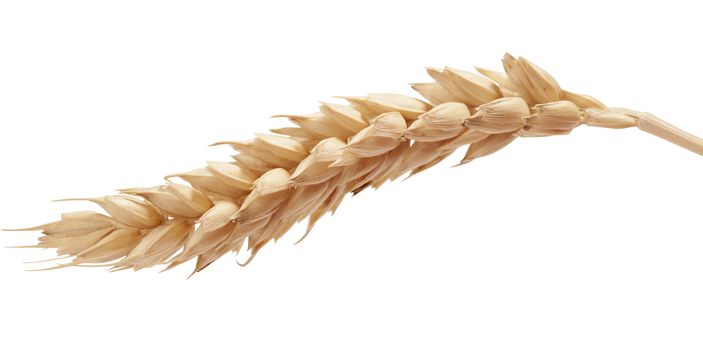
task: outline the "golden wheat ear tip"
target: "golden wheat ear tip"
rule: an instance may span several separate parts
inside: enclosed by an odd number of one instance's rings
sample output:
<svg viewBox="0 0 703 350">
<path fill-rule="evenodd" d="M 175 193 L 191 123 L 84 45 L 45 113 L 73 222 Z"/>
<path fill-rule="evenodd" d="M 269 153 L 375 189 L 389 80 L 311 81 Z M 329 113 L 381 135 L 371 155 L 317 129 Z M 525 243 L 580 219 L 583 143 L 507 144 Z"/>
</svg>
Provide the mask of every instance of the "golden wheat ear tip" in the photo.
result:
<svg viewBox="0 0 703 350">
<path fill-rule="evenodd" d="M 518 138 L 566 135 L 581 125 L 608 128 L 637 128 L 703 156 L 703 139 L 681 130 L 648 113 L 606 106 L 594 97 L 565 90 L 547 71 L 525 59 L 506 53 L 502 58 L 503 72 L 474 66 L 476 73 L 448 67 L 440 68 L 426 67 L 427 81 L 409 85 L 425 100 L 393 93 L 372 93 L 365 96 L 334 96 L 347 104 L 319 102 L 313 113 L 270 116 L 289 120 L 292 125 L 270 129 L 273 134 L 259 134 L 247 141 L 219 141 L 209 146 L 227 145 L 236 152 L 228 162 L 209 162 L 202 168 L 165 176 L 166 183 L 155 187 L 120 188 L 118 194 L 101 197 L 61 199 L 57 201 L 89 201 L 107 214 L 90 211 L 64 213 L 59 221 L 23 229 L 3 229 L 7 231 L 43 231 L 35 247 L 56 249 L 58 255 L 69 262 L 38 270 L 52 270 L 75 266 L 108 266 L 113 271 L 161 266 L 163 272 L 195 259 L 195 268 L 190 276 L 204 269 L 225 254 L 250 252 L 242 266 L 251 262 L 268 242 L 278 240 L 296 224 L 308 218 L 305 232 L 295 244 L 306 238 L 317 221 L 327 213 L 334 213 L 348 194 L 354 195 L 369 187 L 375 188 L 408 174 L 407 179 L 441 162 L 462 146 L 468 146 L 462 159 L 455 167 L 498 152 Z M 170 182 L 175 176 L 189 185 Z"/>
</svg>

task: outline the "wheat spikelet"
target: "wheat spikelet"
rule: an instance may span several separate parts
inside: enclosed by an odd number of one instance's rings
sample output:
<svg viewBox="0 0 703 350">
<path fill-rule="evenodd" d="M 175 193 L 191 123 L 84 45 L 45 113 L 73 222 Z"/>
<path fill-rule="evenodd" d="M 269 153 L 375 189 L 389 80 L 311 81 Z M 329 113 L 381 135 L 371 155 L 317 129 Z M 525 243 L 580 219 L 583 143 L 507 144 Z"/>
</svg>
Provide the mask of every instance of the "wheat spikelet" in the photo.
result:
<svg viewBox="0 0 703 350">
<path fill-rule="evenodd" d="M 347 193 L 355 194 L 369 187 L 376 188 L 407 173 L 414 175 L 433 166 L 462 146 L 469 145 L 461 164 L 489 155 L 505 147 L 518 137 L 565 135 L 579 125 L 618 128 L 636 127 L 703 155 L 703 140 L 682 131 L 646 113 L 606 106 L 592 97 L 563 90 L 552 76 L 527 60 L 506 54 L 503 59 L 504 73 L 478 68 L 478 74 L 451 68 L 426 70 L 434 82 L 411 85 L 428 102 L 397 94 L 371 94 L 361 97 L 341 97 L 349 104 L 322 103 L 317 112 L 306 115 L 281 115 L 296 126 L 271 129 L 272 134 L 257 134 L 252 140 L 219 142 L 237 151 L 233 162 L 209 162 L 206 167 L 165 177 L 168 183 L 157 187 L 123 189 L 116 195 L 86 199 L 102 207 L 108 215 L 92 212 L 65 213 L 59 221 L 23 230 L 40 230 L 44 233 L 36 247 L 56 249 L 58 255 L 72 260 L 52 268 L 83 265 L 111 266 L 113 270 L 140 269 L 162 264 L 168 269 L 195 258 L 197 273 L 228 252 L 250 251 L 249 262 L 265 244 L 282 236 L 295 224 L 308 218 L 306 235 L 324 214 L 336 210 Z M 170 182 L 170 178 L 180 178 L 191 186 Z"/>
</svg>

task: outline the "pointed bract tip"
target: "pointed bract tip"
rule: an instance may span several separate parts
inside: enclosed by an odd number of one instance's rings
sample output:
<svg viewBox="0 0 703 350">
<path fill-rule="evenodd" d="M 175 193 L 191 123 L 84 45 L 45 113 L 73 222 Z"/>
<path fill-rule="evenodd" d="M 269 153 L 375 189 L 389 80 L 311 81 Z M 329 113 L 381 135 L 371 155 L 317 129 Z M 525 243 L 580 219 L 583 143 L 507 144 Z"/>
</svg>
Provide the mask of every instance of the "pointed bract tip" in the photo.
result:
<svg viewBox="0 0 703 350">
<path fill-rule="evenodd" d="M 251 254 L 244 263 L 241 263 L 237 260 L 234 261 L 239 265 L 239 266 L 244 267 L 248 265 L 254 258 L 258 252 L 258 248 L 257 250 L 252 250 L 252 252 Z"/>
<path fill-rule="evenodd" d="M 208 145 L 208 147 L 212 147 L 224 145 L 231 145 L 235 143 L 235 141 L 219 141 Z"/>
<path fill-rule="evenodd" d="M 132 265 L 128 265 L 126 266 L 114 266 L 106 271 L 112 273 L 115 272 L 127 270 L 133 268 L 133 266 Z"/>
<path fill-rule="evenodd" d="M 12 232 L 31 231 L 36 231 L 43 230 L 43 227 L 47 225 L 40 225 L 38 226 L 31 227 L 25 228 L 0 228 L 0 231 Z"/>
<path fill-rule="evenodd" d="M 458 167 L 462 165 L 464 165 L 474 160 L 476 158 L 467 158 L 469 159 L 464 159 L 458 163 L 454 165 L 450 166 L 453 168 Z"/>
<path fill-rule="evenodd" d="M 65 264 L 57 264 L 56 266 L 44 268 L 36 269 L 28 269 L 24 271 L 29 272 L 47 271 L 56 270 L 60 269 L 74 266 L 78 266 L 77 264 L 73 263 L 69 263 Z"/>
<path fill-rule="evenodd" d="M 90 201 L 94 202 L 95 201 L 101 200 L 105 197 L 88 197 L 84 198 L 70 198 L 56 199 L 51 201 L 54 202 L 59 202 L 78 201 Z"/>
</svg>

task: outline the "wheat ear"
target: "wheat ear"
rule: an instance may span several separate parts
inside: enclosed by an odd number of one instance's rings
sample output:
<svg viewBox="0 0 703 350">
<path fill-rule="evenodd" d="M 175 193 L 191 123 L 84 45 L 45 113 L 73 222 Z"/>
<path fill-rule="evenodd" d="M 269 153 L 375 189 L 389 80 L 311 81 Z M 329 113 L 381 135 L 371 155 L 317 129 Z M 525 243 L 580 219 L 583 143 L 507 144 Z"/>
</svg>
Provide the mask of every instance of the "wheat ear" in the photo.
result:
<svg viewBox="0 0 703 350">
<path fill-rule="evenodd" d="M 306 234 L 325 213 L 335 211 L 347 193 L 357 193 L 370 186 L 375 188 L 408 172 L 414 175 L 438 163 L 461 146 L 470 145 L 460 165 L 496 152 L 519 137 L 565 135 L 579 125 L 613 128 L 635 127 L 703 155 L 703 140 L 676 128 L 647 113 L 608 107 L 592 97 L 563 90 L 551 75 L 527 60 L 506 54 L 502 60 L 505 73 L 477 68 L 478 74 L 451 68 L 426 70 L 435 82 L 411 85 L 426 101 L 395 94 L 372 94 L 362 97 L 343 97 L 349 104 L 321 103 L 318 112 L 306 115 L 281 115 L 297 126 L 270 130 L 274 134 L 258 134 L 252 140 L 217 143 L 228 145 L 237 151 L 233 162 L 211 162 L 203 168 L 166 177 L 167 183 L 157 187 L 123 189 L 120 194 L 86 199 L 102 207 L 108 215 L 87 211 L 62 214 L 61 220 L 25 230 L 40 230 L 44 232 L 36 247 L 56 249 L 58 255 L 72 260 L 52 268 L 72 266 L 111 266 L 112 270 L 139 269 L 164 264 L 168 269 L 197 257 L 195 272 L 200 271 L 227 252 L 251 251 L 248 263 L 267 242 L 278 239 L 296 223 L 309 217 Z M 170 178 L 180 178 L 191 186 L 171 182 Z"/>
</svg>

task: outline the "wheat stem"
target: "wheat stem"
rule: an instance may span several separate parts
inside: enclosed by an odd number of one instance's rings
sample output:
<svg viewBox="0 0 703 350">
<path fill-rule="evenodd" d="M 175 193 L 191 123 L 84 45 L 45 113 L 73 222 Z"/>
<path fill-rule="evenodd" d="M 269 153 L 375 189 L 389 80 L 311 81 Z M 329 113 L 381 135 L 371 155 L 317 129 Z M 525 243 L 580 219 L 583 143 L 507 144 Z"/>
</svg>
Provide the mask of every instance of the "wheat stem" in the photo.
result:
<svg viewBox="0 0 703 350">
<path fill-rule="evenodd" d="M 682 130 L 648 113 L 643 113 L 638 119 L 638 125 L 639 129 L 656 136 L 687 149 L 700 155 L 703 155 L 703 139 Z"/>
<path fill-rule="evenodd" d="M 610 128 L 620 128 L 637 127 L 641 130 L 682 147 L 703 156 L 703 139 L 691 134 L 660 119 L 649 113 L 622 108 L 615 108 L 597 109 L 593 108 L 585 110 L 584 123 L 590 126 L 594 126 Z"/>
</svg>

